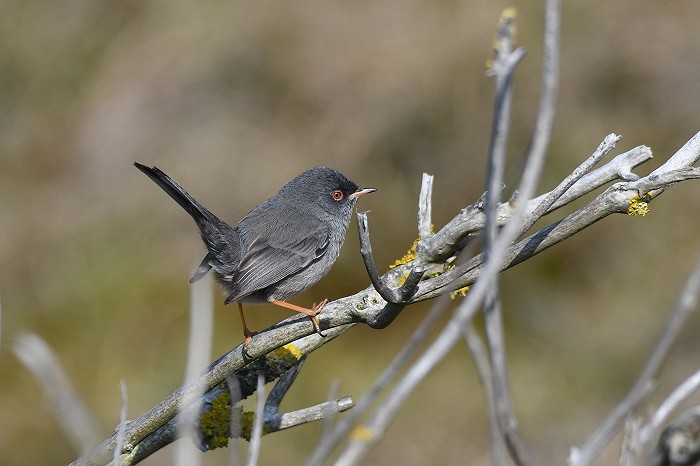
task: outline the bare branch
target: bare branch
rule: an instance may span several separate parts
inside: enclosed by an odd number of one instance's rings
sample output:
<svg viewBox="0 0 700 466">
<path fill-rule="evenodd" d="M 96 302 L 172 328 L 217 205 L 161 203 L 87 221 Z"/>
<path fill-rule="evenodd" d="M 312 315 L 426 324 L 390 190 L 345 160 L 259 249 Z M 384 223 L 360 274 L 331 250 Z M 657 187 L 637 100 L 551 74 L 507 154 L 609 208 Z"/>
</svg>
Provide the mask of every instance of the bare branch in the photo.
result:
<svg viewBox="0 0 700 466">
<path fill-rule="evenodd" d="M 417 248 L 417 252 L 423 263 L 440 262 L 454 255 L 464 238 L 471 234 L 481 231 L 485 225 L 485 213 L 482 207 L 482 202 L 477 202 L 461 210 L 455 217 L 436 233 L 429 238 L 421 239 Z M 617 156 L 611 161 L 585 176 L 571 187 L 547 212 L 547 214 L 618 178 L 620 173 L 630 173 L 633 168 L 651 159 L 652 155 L 650 149 L 644 146 L 640 146 Z M 503 226 L 511 218 L 514 208 L 514 202 L 506 202 L 498 205 L 498 216 L 499 226 Z M 527 202 L 526 213 L 533 211 L 550 193 L 546 193 Z"/>
<path fill-rule="evenodd" d="M 250 443 L 248 451 L 248 457 L 247 466 L 257 466 L 261 446 L 264 421 L 265 395 L 264 393 L 265 377 L 261 372 L 257 379 L 256 402 L 256 407 L 253 425 L 251 430 Z"/>
<path fill-rule="evenodd" d="M 559 54 L 560 38 L 561 4 L 560 0 L 547 0 L 545 4 L 544 37 L 543 46 L 542 83 L 540 101 L 531 145 L 527 158 L 527 162 L 518 191 L 523 199 L 529 199 L 533 196 L 544 162 L 552 131 L 555 112 L 555 106 L 559 75 Z"/>
<path fill-rule="evenodd" d="M 490 444 L 492 465 L 497 466 L 504 464 L 503 452 L 501 446 L 501 435 L 496 414 L 496 409 L 493 397 L 492 379 L 490 373 L 490 363 L 485 345 L 481 337 L 477 332 L 472 321 L 467 324 L 464 334 L 465 341 L 473 357 L 479 380 L 482 385 L 485 399 L 488 409 L 490 424 L 490 430 L 491 440 Z"/>
<path fill-rule="evenodd" d="M 30 370 L 40 383 L 58 422 L 71 442 L 81 452 L 81 458 L 87 457 L 99 440 L 98 434 L 99 428 L 89 409 L 76 390 L 56 356 L 47 343 L 37 335 L 29 333 L 24 333 L 17 337 L 13 349 L 18 358 L 26 368 Z"/>
<path fill-rule="evenodd" d="M 339 413 L 349 410 L 355 406 L 355 404 L 351 397 L 346 395 L 335 400 L 329 401 L 299 410 L 281 414 L 279 416 L 279 420 L 274 422 L 278 424 L 278 428 L 269 432 L 274 432 L 297 426 L 303 424 L 320 420 L 324 420 Z"/>
<path fill-rule="evenodd" d="M 696 179 L 700 178 L 700 168 L 696 167 L 685 167 L 649 176 L 639 180 L 635 184 L 640 194 L 645 193 L 649 193 L 651 199 L 657 196 L 670 186 L 679 182 L 691 179 Z"/>
<path fill-rule="evenodd" d="M 283 374 L 278 380 L 275 386 L 271 391 L 265 403 L 264 409 L 265 419 L 270 421 L 279 415 L 279 408 L 284 397 L 296 379 L 306 359 L 306 355 L 305 357 L 300 358 L 298 363 Z"/>
<path fill-rule="evenodd" d="M 652 157 L 652 151 L 646 146 L 638 146 L 631 150 L 616 156 L 608 163 L 592 171 L 581 178 L 568 189 L 551 207 L 547 212 L 547 214 L 590 192 L 611 181 L 618 179 L 625 181 L 634 181 L 640 178 L 630 170 L 635 167 L 651 159 Z M 551 193 L 547 193 L 535 198 L 531 201 L 533 205 L 538 205 Z"/>
<path fill-rule="evenodd" d="M 213 294 L 210 279 L 206 279 L 190 284 L 190 329 L 187 359 L 185 373 L 185 382 L 198 376 L 211 359 L 211 351 L 213 328 Z M 180 409 L 183 420 L 178 426 L 181 432 L 176 433 L 178 437 L 192 436 L 196 438 L 195 426 L 200 410 L 200 400 L 205 391 L 192 393 L 182 400 Z M 174 462 L 176 466 L 196 466 L 201 464 L 201 455 L 190 442 L 179 442 L 175 446 Z"/>
<path fill-rule="evenodd" d="M 674 410 L 694 392 L 700 388 L 700 371 L 697 371 L 674 390 L 664 401 L 654 413 L 649 423 L 644 427 L 640 433 L 641 439 L 643 443 L 651 442 L 661 429 L 662 426 Z"/>
<path fill-rule="evenodd" d="M 656 175 L 695 165 L 700 159 L 700 132 L 698 132 L 690 139 L 671 157 L 663 164 L 651 173 L 650 176 Z"/>
<path fill-rule="evenodd" d="M 122 453 L 122 447 L 123 449 L 125 431 L 127 420 L 128 397 L 126 383 L 124 379 L 120 379 L 121 404 L 120 413 L 120 422 L 117 429 L 116 441 L 116 445 L 113 456 L 113 465 L 119 465 L 118 459 Z"/>
<path fill-rule="evenodd" d="M 383 392 L 404 368 L 417 351 L 421 344 L 423 344 L 438 321 L 439 317 L 445 312 L 449 303 L 447 296 L 443 296 L 435 303 L 407 343 L 386 369 L 382 373 L 352 411 L 340 421 L 330 433 L 322 438 L 312 456 L 306 464 L 310 466 L 320 466 L 328 457 L 332 451 L 349 432 L 357 426 L 361 417 L 374 403 Z"/>
<path fill-rule="evenodd" d="M 373 255 L 370 237 L 367 216 L 367 212 L 357 212 L 357 222 L 360 240 L 360 251 L 369 277 L 375 289 L 386 302 L 399 302 L 394 290 L 390 289 L 386 283 L 381 280 Z"/>
<path fill-rule="evenodd" d="M 347 410 L 353 407 L 354 403 L 351 397 L 346 396 L 309 407 L 291 412 L 283 413 L 279 413 L 279 407 L 284 397 L 298 375 L 305 360 L 305 356 L 299 360 L 299 363 L 291 368 L 282 375 L 271 392 L 265 404 L 264 421 L 267 432 L 274 432 L 317 420 L 326 420 L 336 414 Z"/>
<path fill-rule="evenodd" d="M 510 119 L 512 88 L 512 78 L 516 65 L 524 54 L 521 48 L 512 53 L 512 45 L 515 33 L 514 16 L 511 9 L 507 9 L 501 16 L 497 37 L 497 46 L 493 69 L 496 87 L 494 107 L 494 115 L 488 159 L 485 204 L 486 220 L 485 231 L 483 235 L 484 251 L 483 255 L 484 263 L 488 263 L 496 240 L 498 222 L 496 217 L 503 177 Z M 517 465 L 533 464 L 518 430 L 516 417 L 511 403 L 510 396 L 502 321 L 502 308 L 500 303 L 498 279 L 496 277 L 487 293 L 484 303 L 484 323 L 489 351 L 491 397 L 493 402 L 490 406 L 495 410 L 492 415 L 514 461 Z"/>
<path fill-rule="evenodd" d="M 648 192 L 648 188 L 664 190 L 664 177 L 668 175 L 673 183 L 684 180 L 697 178 L 697 169 L 689 168 L 655 175 L 651 181 L 650 175 L 633 182 L 615 184 L 599 195 L 590 203 L 561 220 L 524 239 L 509 248 L 502 265 L 504 270 L 515 265 L 552 246 L 611 214 L 616 213 L 629 214 L 630 203 L 642 193 Z M 481 258 L 477 256 L 455 270 L 451 270 L 439 276 L 420 283 L 418 291 L 413 299 L 418 300 L 428 299 L 441 294 L 440 290 L 460 288 L 472 284 L 480 274 Z"/>
<path fill-rule="evenodd" d="M 270 380 L 275 371 L 286 364 L 285 359 L 278 353 L 275 358 L 261 364 L 253 364 L 234 377 L 229 378 L 226 384 L 220 384 L 208 392 L 197 405 L 201 405 L 200 416 L 194 424 L 195 435 L 194 440 L 199 449 L 203 451 L 226 445 L 229 437 L 249 439 L 252 432 L 250 422 L 241 429 L 240 410 L 231 407 L 245 396 L 257 392 L 257 375 L 262 374 L 265 380 Z M 263 410 L 263 421 L 266 433 L 272 433 L 302 424 L 320 420 L 351 408 L 355 405 L 349 396 L 287 413 L 279 413 L 278 409 L 282 399 L 298 374 L 304 359 L 302 356 L 299 363 L 294 365 L 282 375 L 268 397 Z M 136 464 L 164 446 L 178 438 L 178 432 L 183 424 L 193 422 L 191 417 L 186 416 L 186 412 L 180 412 L 174 418 L 138 444 L 136 448 L 121 456 L 121 464 Z M 243 394 L 238 378 L 243 379 L 245 392 Z M 254 379 L 255 386 L 250 386 L 249 380 L 251 374 Z M 210 414 L 207 419 L 207 427 L 204 429 L 204 416 Z M 237 454 L 231 453 L 232 462 L 237 460 Z M 279 366 L 272 371 L 269 366 Z"/>
<path fill-rule="evenodd" d="M 328 435 L 331 431 L 334 425 L 334 417 L 332 412 L 326 412 L 322 421 L 321 426 L 321 438 Z M 341 380 L 339 378 L 335 378 L 331 381 L 326 400 L 327 399 L 328 401 L 337 400 L 339 396 L 341 384 Z"/>
<path fill-rule="evenodd" d="M 616 205 L 601 195 L 590 204 L 558 222 L 509 247 L 502 268 L 504 270 L 559 242 L 583 229 L 603 217 L 615 212 L 626 212 L 631 198 L 638 194 L 635 187 L 626 198 L 615 199 L 620 205 Z M 548 210 L 556 200 L 590 168 L 613 148 L 620 136 L 608 135 L 597 150 L 556 188 L 539 201 L 538 205 L 533 207 L 528 203 L 526 208 L 529 212 L 528 219 L 511 234 L 519 236 L 525 228 L 529 228 L 540 215 Z M 476 256 L 458 267 L 430 280 L 421 283 L 414 299 L 427 299 L 440 294 L 445 288 L 451 291 L 472 284 L 479 275 L 483 256 Z M 600 210 L 606 204 L 609 209 Z"/>
<path fill-rule="evenodd" d="M 235 400 L 241 400 L 243 399 L 240 385 L 238 381 L 238 377 L 235 374 L 228 377 L 225 382 L 220 387 L 228 391 L 229 397 L 229 407 L 232 406 Z M 241 411 L 237 409 L 230 409 L 229 420 L 229 434 L 239 432 L 241 432 L 242 422 L 241 415 Z M 239 442 L 228 442 L 229 454 L 229 466 L 237 466 L 242 464 Z M 212 392 L 210 391 L 207 395 L 208 395 Z"/>
<path fill-rule="evenodd" d="M 360 240 L 360 251 L 364 261 L 366 269 L 374 287 L 384 300 L 391 304 L 400 305 L 393 308 L 397 314 L 401 311 L 407 302 L 415 292 L 418 283 L 422 277 L 424 270 L 420 267 L 416 267 L 412 269 L 402 286 L 397 290 L 391 289 L 380 277 L 373 257 L 367 217 L 367 212 L 357 212 L 357 221 Z M 389 320 L 384 319 L 376 323 L 368 321 L 367 323 L 374 328 L 382 328 L 389 324 L 395 315 Z"/>
<path fill-rule="evenodd" d="M 653 453 L 648 459 L 646 463 L 649 466 L 666 466 L 670 465 L 679 466 L 694 466 L 700 459 L 700 406 L 696 406 L 681 414 L 673 423 L 666 428 L 662 434 Z"/>
<path fill-rule="evenodd" d="M 426 238 L 432 235 L 432 213 L 431 204 L 432 196 L 433 176 L 423 173 L 420 193 L 419 197 L 418 220 L 418 229 L 420 238 Z"/>
<path fill-rule="evenodd" d="M 481 279 L 473 288 L 459 307 L 456 314 L 440 334 L 440 338 L 436 339 L 420 356 L 387 397 L 386 401 L 378 408 L 364 425 L 359 427 L 363 433 L 361 437 L 355 435 L 341 455 L 336 464 L 344 466 L 356 464 L 381 437 L 386 429 L 388 424 L 406 398 L 453 346 L 456 341 L 462 334 L 465 323 L 474 316 L 481 304 L 487 290 L 495 276 L 497 268 L 490 262 L 485 268 Z"/>
<path fill-rule="evenodd" d="M 553 190 L 542 199 L 539 205 L 529 212 L 521 227 L 521 234 L 528 230 L 538 220 L 553 207 L 556 202 L 575 184 L 583 178 L 586 173 L 587 173 L 614 148 L 616 144 L 622 137 L 612 133 L 607 135 L 593 154 L 580 165 L 569 175 Z"/>
<path fill-rule="evenodd" d="M 651 354 L 639 377 L 629 392 L 580 449 L 572 449 L 569 459 L 570 466 L 582 466 L 591 464 L 601 453 L 603 449 L 612 439 L 623 423 L 625 418 L 645 400 L 652 392 L 657 374 L 670 351 L 691 312 L 697 307 L 698 293 L 700 289 L 700 259 L 691 273 Z"/>
</svg>

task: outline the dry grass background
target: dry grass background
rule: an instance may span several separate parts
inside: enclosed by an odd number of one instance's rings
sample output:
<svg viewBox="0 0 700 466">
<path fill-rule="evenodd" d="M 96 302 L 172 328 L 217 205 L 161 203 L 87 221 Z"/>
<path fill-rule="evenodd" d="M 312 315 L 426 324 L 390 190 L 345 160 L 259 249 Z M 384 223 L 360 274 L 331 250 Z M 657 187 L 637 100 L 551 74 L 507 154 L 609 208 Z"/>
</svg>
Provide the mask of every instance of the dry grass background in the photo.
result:
<svg viewBox="0 0 700 466">
<path fill-rule="evenodd" d="M 369 210 L 378 262 L 386 265 L 402 255 L 416 236 L 415 215 L 421 172 L 435 174 L 434 217 L 437 227 L 480 195 L 491 114 L 492 84 L 484 72 L 500 11 L 512 3 L 476 1 L 263 2 L 130 0 L 114 2 L 102 0 L 6 1 L 0 7 L 0 291 L 4 310 L 0 362 L 0 464 L 64 464 L 76 456 L 47 409 L 39 388 L 14 357 L 10 346 L 19 331 L 30 330 L 49 340 L 107 433 L 119 422 L 119 378 L 128 383 L 131 419 L 181 385 L 187 336 L 188 276 L 204 252 L 192 221 L 130 164 L 135 160 L 163 168 L 213 211 L 233 222 L 305 168 L 323 163 L 340 170 L 362 185 L 378 187 L 380 192 L 361 200 L 359 208 Z M 676 187 L 654 202 L 647 218 L 612 217 L 503 275 L 513 393 L 523 430 L 541 464 L 562 463 L 570 445 L 580 443 L 630 386 L 699 251 L 700 185 L 690 182 Z M 699 130 L 700 8 L 695 0 L 564 1 L 561 80 L 557 118 L 542 190 L 550 188 L 593 150 L 608 132 L 623 134 L 622 151 L 643 143 L 654 149 L 655 161 L 637 171 L 647 174 Z M 466 348 L 460 346 L 418 390 L 365 464 L 487 464 L 487 430 L 482 394 Z M 324 400 L 333 379 L 340 379 L 343 392 L 359 398 L 409 335 L 427 307 L 413 306 L 383 332 L 358 327 L 311 357 L 283 407 L 294 409 Z M 513 181 L 532 126 L 538 94 L 542 15 L 540 2 L 517 0 L 519 41 L 529 52 L 516 74 L 511 162 Z M 340 297 L 367 285 L 353 225 L 342 255 L 331 274 L 296 302 Z M 316 443 L 320 426 L 310 425 L 264 438 L 262 464 L 300 464 Z M 661 394 L 699 366 L 698 317 L 692 320 L 663 377 Z M 241 340 L 238 316 L 217 299 L 214 352 L 217 356 Z M 263 307 L 249 313 L 251 328 L 262 328 L 286 316 L 283 310 Z M 172 449 L 165 449 L 144 464 L 171 464 Z M 205 465 L 226 464 L 227 451 L 206 454 Z"/>
</svg>

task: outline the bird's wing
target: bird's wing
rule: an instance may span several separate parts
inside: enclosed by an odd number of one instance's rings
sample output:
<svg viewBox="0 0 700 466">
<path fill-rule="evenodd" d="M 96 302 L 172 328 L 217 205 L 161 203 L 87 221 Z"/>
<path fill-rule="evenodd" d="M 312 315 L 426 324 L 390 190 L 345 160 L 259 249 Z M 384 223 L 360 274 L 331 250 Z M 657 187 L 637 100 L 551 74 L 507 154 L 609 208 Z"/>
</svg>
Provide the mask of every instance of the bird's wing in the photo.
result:
<svg viewBox="0 0 700 466">
<path fill-rule="evenodd" d="M 256 227 L 254 232 L 246 231 L 249 222 L 242 221 L 239 227 L 241 231 L 241 258 L 238 270 L 230 279 L 235 285 L 235 296 L 228 297 L 231 301 L 272 285 L 283 279 L 300 271 L 324 255 L 330 243 L 330 230 L 324 222 L 311 216 L 295 207 L 288 206 L 283 215 L 273 215 L 268 211 L 264 222 L 254 222 Z M 283 219 L 295 218 L 303 220 L 303 224 L 291 224 Z"/>
</svg>

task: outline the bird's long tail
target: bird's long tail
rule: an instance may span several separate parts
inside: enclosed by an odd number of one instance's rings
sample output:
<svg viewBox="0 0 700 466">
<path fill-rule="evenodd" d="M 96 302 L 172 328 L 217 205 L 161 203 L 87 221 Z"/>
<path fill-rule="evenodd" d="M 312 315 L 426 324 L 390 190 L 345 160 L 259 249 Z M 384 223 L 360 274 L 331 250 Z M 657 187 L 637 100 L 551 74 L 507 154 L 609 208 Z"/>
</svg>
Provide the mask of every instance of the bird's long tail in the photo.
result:
<svg viewBox="0 0 700 466">
<path fill-rule="evenodd" d="M 157 184 L 188 213 L 195 221 L 200 230 L 201 236 L 209 251 L 194 275 L 191 281 L 196 281 L 206 274 L 211 267 L 211 260 L 220 252 L 228 247 L 227 235 L 230 235 L 232 228 L 203 206 L 195 199 L 181 186 L 161 170 L 155 167 L 150 167 L 134 162 L 135 166 Z"/>
<path fill-rule="evenodd" d="M 134 161 L 134 165 L 157 184 L 174 200 L 186 211 L 191 215 L 201 229 L 201 222 L 213 223 L 217 223 L 221 221 L 203 206 L 187 192 L 184 188 L 162 171 L 155 167 L 149 167 Z"/>
</svg>

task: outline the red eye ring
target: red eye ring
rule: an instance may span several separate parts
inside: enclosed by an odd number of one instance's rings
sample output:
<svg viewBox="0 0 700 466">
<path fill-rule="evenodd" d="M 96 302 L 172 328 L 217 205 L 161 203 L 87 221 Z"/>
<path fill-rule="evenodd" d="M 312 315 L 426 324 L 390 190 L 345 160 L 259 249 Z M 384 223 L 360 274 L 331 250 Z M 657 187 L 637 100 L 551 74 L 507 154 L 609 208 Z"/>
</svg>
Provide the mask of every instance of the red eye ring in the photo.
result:
<svg viewBox="0 0 700 466">
<path fill-rule="evenodd" d="M 331 193 L 331 197 L 336 201 L 339 201 L 343 199 L 344 195 L 342 191 L 340 190 L 335 190 Z"/>
</svg>

